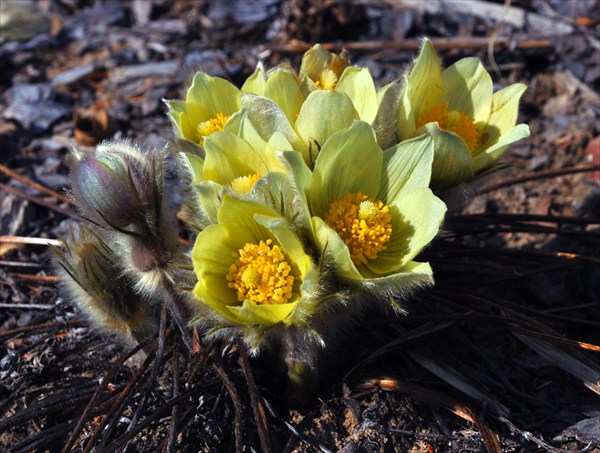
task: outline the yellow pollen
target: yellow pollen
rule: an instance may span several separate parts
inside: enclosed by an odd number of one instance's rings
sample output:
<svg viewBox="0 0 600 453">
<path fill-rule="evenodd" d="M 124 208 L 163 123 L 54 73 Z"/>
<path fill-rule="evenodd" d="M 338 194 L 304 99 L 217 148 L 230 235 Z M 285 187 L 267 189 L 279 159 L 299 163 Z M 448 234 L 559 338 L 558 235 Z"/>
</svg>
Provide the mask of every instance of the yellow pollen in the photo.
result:
<svg viewBox="0 0 600 453">
<path fill-rule="evenodd" d="M 390 239 L 392 231 L 391 219 L 388 206 L 381 201 L 374 201 L 359 191 L 355 194 L 348 194 L 343 198 L 332 203 L 325 217 L 325 222 L 335 230 L 348 247 L 352 261 L 356 264 L 364 264 L 377 258 L 378 253 L 386 249 L 385 245 Z"/>
<path fill-rule="evenodd" d="M 338 81 L 339 75 L 335 73 L 332 69 L 327 68 L 322 71 L 319 79 L 315 83 L 316 87 L 320 89 L 333 90 L 336 86 Z"/>
<path fill-rule="evenodd" d="M 215 118 L 212 118 L 206 121 L 199 123 L 197 127 L 197 133 L 199 137 L 199 144 L 203 145 L 205 137 L 210 135 L 215 132 L 223 130 L 225 124 L 232 115 L 225 115 L 221 113 L 217 113 Z"/>
<path fill-rule="evenodd" d="M 230 185 L 231 189 L 238 195 L 243 195 L 249 192 L 252 187 L 257 180 L 261 178 L 260 174 L 254 173 L 256 174 L 252 174 L 238 177 L 233 180 Z"/>
<path fill-rule="evenodd" d="M 269 239 L 258 244 L 246 243 L 244 247 L 233 254 L 236 259 L 229 269 L 227 276 L 228 286 L 236 291 L 238 302 L 249 300 L 257 304 L 283 304 L 288 302 L 293 294 L 293 286 L 295 278 L 292 274 L 292 268 L 278 245 L 271 245 L 273 241 Z"/>
<path fill-rule="evenodd" d="M 358 217 L 361 220 L 365 220 L 367 223 L 374 219 L 377 214 L 377 208 L 373 202 L 369 200 L 361 202 L 359 206 Z"/>
<path fill-rule="evenodd" d="M 448 101 L 444 104 L 440 103 L 428 110 L 421 113 L 416 123 L 417 130 L 424 125 L 431 122 L 438 122 L 440 128 L 453 132 L 460 136 L 465 142 L 470 151 L 473 152 L 477 146 L 478 142 L 478 131 L 477 127 L 474 123 L 474 118 L 459 110 L 449 110 Z"/>
</svg>

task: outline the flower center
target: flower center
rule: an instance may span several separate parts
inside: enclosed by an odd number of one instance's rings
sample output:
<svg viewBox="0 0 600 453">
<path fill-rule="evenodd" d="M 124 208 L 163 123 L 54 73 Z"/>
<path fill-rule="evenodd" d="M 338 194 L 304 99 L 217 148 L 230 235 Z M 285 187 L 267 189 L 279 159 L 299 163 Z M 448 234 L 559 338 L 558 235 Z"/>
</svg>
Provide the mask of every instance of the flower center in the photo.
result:
<svg viewBox="0 0 600 453">
<path fill-rule="evenodd" d="M 203 146 L 204 138 L 210 135 L 215 132 L 223 130 L 225 124 L 232 115 L 225 115 L 221 113 L 217 113 L 215 118 L 212 118 L 206 121 L 199 123 L 197 127 L 197 133 L 199 137 L 199 144 Z"/>
<path fill-rule="evenodd" d="M 237 177 L 231 182 L 230 186 L 234 193 L 241 196 L 249 192 L 252 187 L 257 180 L 261 178 L 260 174 L 255 173 L 249 175 Z"/>
<path fill-rule="evenodd" d="M 459 110 L 449 110 L 448 101 L 444 104 L 440 103 L 428 110 L 421 113 L 416 124 L 417 129 L 430 122 L 438 122 L 440 128 L 453 132 L 460 136 L 465 142 L 470 151 L 473 152 L 477 146 L 478 142 L 478 131 L 477 127 L 474 123 L 474 118 Z"/>
<path fill-rule="evenodd" d="M 385 245 L 390 239 L 392 228 L 389 207 L 381 201 L 375 201 L 360 192 L 354 194 L 348 194 L 343 198 L 332 203 L 325 217 L 325 222 L 337 232 L 349 249 L 352 261 L 356 264 L 365 264 L 369 260 L 376 259 L 379 252 L 386 249 Z"/>
<path fill-rule="evenodd" d="M 293 285 L 295 278 L 292 274 L 292 269 L 285 256 L 278 245 L 271 245 L 273 241 L 269 239 L 258 244 L 246 243 L 243 248 L 232 254 L 237 259 L 230 267 L 226 277 L 229 287 L 236 290 L 238 301 L 249 300 L 257 304 L 286 304 L 292 296 Z"/>
<path fill-rule="evenodd" d="M 315 81 L 315 86 L 320 89 L 333 90 L 337 84 L 339 76 L 334 70 L 327 68 L 322 71 L 320 75 L 319 80 Z"/>
</svg>

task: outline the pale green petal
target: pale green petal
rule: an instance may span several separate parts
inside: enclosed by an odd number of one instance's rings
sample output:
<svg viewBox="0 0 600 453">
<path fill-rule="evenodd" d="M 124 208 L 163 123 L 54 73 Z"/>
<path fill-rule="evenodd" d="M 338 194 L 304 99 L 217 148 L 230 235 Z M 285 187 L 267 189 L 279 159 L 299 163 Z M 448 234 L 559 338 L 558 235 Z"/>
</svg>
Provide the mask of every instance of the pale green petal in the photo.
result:
<svg viewBox="0 0 600 453">
<path fill-rule="evenodd" d="M 223 186 L 212 181 L 203 181 L 193 186 L 202 208 L 211 222 L 216 223 L 218 211 L 223 197 L 224 190 Z"/>
<path fill-rule="evenodd" d="M 241 91 L 245 93 L 250 93 L 258 95 L 264 95 L 267 78 L 262 62 L 259 62 L 253 74 L 246 80 L 242 86 Z"/>
<path fill-rule="evenodd" d="M 290 178 L 291 168 L 288 173 L 279 173 L 273 172 L 258 180 L 246 196 L 246 197 L 275 210 L 284 217 L 288 224 L 293 225 L 295 230 L 299 233 L 310 231 L 309 213 L 304 194 L 300 192 L 298 188 Z M 305 165 L 299 152 L 289 152 L 298 155 L 300 162 Z"/>
<path fill-rule="evenodd" d="M 228 185 L 237 177 L 252 175 L 257 173 L 262 176 L 267 174 L 271 167 L 270 159 L 279 166 L 279 163 L 275 155 L 270 156 L 264 152 L 262 153 L 254 149 L 241 138 L 227 131 L 221 131 L 212 134 L 205 140 L 204 144 L 206 155 L 203 172 L 205 179 L 213 181 L 223 185 Z"/>
<path fill-rule="evenodd" d="M 443 79 L 444 87 L 443 102 L 448 102 L 450 110 L 457 109 L 473 117 L 476 123 L 484 124 L 488 120 L 491 108 L 493 88 L 493 83 L 489 74 L 485 69 L 478 58 L 471 57 L 462 59 L 457 62 L 443 71 Z"/>
<path fill-rule="evenodd" d="M 395 297 L 405 298 L 419 289 L 425 288 L 433 285 L 433 273 L 429 263 L 421 263 L 412 261 L 396 273 L 383 277 L 366 278 L 360 282 L 360 286 L 368 291 L 372 291 L 377 294 L 381 294 L 383 289 L 389 288 Z"/>
<path fill-rule="evenodd" d="M 172 123 L 176 130 L 176 135 L 183 136 L 182 128 L 180 123 L 180 119 L 181 113 L 186 112 L 186 105 L 185 101 L 179 100 L 163 100 L 168 108 L 168 115 Z"/>
<path fill-rule="evenodd" d="M 362 68 L 349 66 L 343 72 L 336 86 L 335 91 L 345 93 L 351 100 L 360 117 L 360 119 L 368 123 L 372 123 L 377 113 L 377 95 L 374 83 L 372 77 L 368 68 Z"/>
<path fill-rule="evenodd" d="M 287 139 L 283 133 L 276 131 L 269 139 L 266 145 L 267 152 L 274 153 L 281 151 L 288 151 L 293 150 L 293 146 Z"/>
<path fill-rule="evenodd" d="M 210 225 L 198 234 L 192 252 L 192 259 L 194 263 L 195 272 L 210 275 L 226 275 L 230 266 L 234 261 L 230 248 L 224 246 L 225 242 L 225 230 L 219 225 Z"/>
<path fill-rule="evenodd" d="M 427 110 L 436 105 L 441 101 L 444 88 L 444 83 L 442 79 L 442 67 L 439 59 L 430 40 L 425 39 L 419 55 L 408 77 L 409 85 L 408 96 L 413 112 L 413 118 L 417 120 L 422 112 Z M 404 119 L 408 115 L 402 115 Z"/>
<path fill-rule="evenodd" d="M 225 277 L 234 261 L 230 248 L 225 245 L 225 230 L 219 225 L 211 225 L 198 234 L 192 253 L 192 258 L 194 269 L 199 281 L 194 289 L 194 294 L 221 314 L 231 319 L 231 315 L 225 308 L 225 304 L 236 302 L 236 294 L 227 284 Z"/>
<path fill-rule="evenodd" d="M 255 202 L 235 199 L 229 196 L 224 196 L 221 207 L 218 213 L 218 223 L 227 229 L 226 242 L 232 250 L 237 250 L 243 247 L 247 243 L 258 243 L 262 240 L 273 238 L 271 233 L 266 229 L 255 221 L 254 215 L 277 216 L 280 214 L 270 208 Z"/>
<path fill-rule="evenodd" d="M 239 135 L 240 125 L 243 115 L 241 110 L 236 111 L 238 112 L 233 113 L 229 119 L 226 122 L 223 129 L 236 135 Z"/>
<path fill-rule="evenodd" d="M 240 120 L 239 135 L 243 138 L 253 147 L 257 149 L 261 147 L 265 147 L 275 132 L 281 133 L 294 149 L 300 150 L 304 147 L 284 113 L 274 102 L 267 98 L 259 96 L 245 95 L 243 97 L 244 106 Z"/>
<path fill-rule="evenodd" d="M 290 124 L 294 124 L 304 101 L 305 97 L 300 88 L 297 79 L 292 73 L 283 70 L 279 70 L 270 75 L 265 87 L 264 96 L 274 101 L 282 110 L 285 114 Z"/>
<path fill-rule="evenodd" d="M 472 160 L 470 151 L 461 137 L 453 132 L 439 129 L 437 122 L 426 124 L 422 129 L 432 137 L 434 142 L 434 157 L 432 169 L 431 184 L 432 187 L 441 188 L 452 186 L 466 181 L 470 181 L 473 177 Z"/>
<path fill-rule="evenodd" d="M 362 280 L 363 277 L 351 260 L 349 249 L 336 232 L 326 224 L 324 220 L 318 217 L 312 217 L 312 224 L 316 243 L 321 254 L 320 261 L 333 264 L 336 273 L 339 277 L 351 280 Z"/>
<path fill-rule="evenodd" d="M 281 153 L 282 158 L 286 161 L 292 175 L 293 175 L 293 179 L 300 193 L 303 194 L 309 189 L 312 178 L 312 173 L 304 160 L 301 153 L 294 151 L 290 151 Z"/>
<path fill-rule="evenodd" d="M 374 197 L 378 193 L 380 185 L 383 159 L 383 154 L 376 142 L 375 135 L 371 127 L 363 121 L 357 121 L 351 127 L 333 135 L 325 143 L 318 156 L 313 173 L 308 198 L 312 214 L 323 218 L 331 203 L 342 198 L 348 194 L 360 191 L 370 197 Z"/>
<path fill-rule="evenodd" d="M 524 124 L 519 124 L 506 133 L 505 135 L 501 137 L 499 141 L 473 159 L 473 169 L 476 174 L 492 166 L 497 159 L 508 149 L 509 145 L 519 140 L 529 137 L 530 133 L 528 125 Z"/>
<path fill-rule="evenodd" d="M 205 121 L 211 118 L 211 113 L 205 105 L 186 101 L 186 111 L 182 113 L 182 118 L 185 117 L 189 123 L 189 127 L 194 129 L 195 132 L 197 126 L 200 122 Z"/>
<path fill-rule="evenodd" d="M 201 109 L 192 109 L 196 112 L 195 114 L 196 118 L 192 118 L 190 114 L 183 112 L 179 114 L 179 125 L 181 129 L 182 136 L 195 144 L 199 144 L 199 136 L 197 130 L 198 124 L 208 118 L 199 119 L 200 117 L 198 111 Z M 188 107 L 192 107 L 192 105 L 188 103 Z"/>
<path fill-rule="evenodd" d="M 330 52 L 323 48 L 320 44 L 316 44 L 304 54 L 302 60 L 300 68 L 300 72 L 308 75 L 313 80 L 318 80 L 322 71 L 328 64 L 330 57 Z"/>
<path fill-rule="evenodd" d="M 303 104 L 295 125 L 296 130 L 301 139 L 307 146 L 303 153 L 309 167 L 313 165 L 319 149 L 331 135 L 352 125 L 359 117 L 350 99 L 345 94 L 330 90 L 319 90 L 311 93 Z"/>
<path fill-rule="evenodd" d="M 193 82 L 187 93 L 186 102 L 203 106 L 208 113 L 210 118 L 215 118 L 217 113 L 221 113 L 225 115 L 231 115 L 241 107 L 240 92 L 235 86 L 226 80 L 216 77 L 212 77 L 199 71 L 194 77 Z"/>
<path fill-rule="evenodd" d="M 423 135 L 414 139 L 407 140 L 383 152 L 383 173 L 380 191 L 376 198 L 384 200 L 388 203 L 392 203 L 398 198 L 419 189 L 430 186 L 431 170 L 434 153 L 433 140 L 429 135 Z"/>
<path fill-rule="evenodd" d="M 386 149 L 398 143 L 397 125 L 400 104 L 402 87 L 398 80 L 390 83 L 377 92 L 378 111 L 373 123 L 373 127 L 376 134 L 378 144 L 382 149 Z"/>
<path fill-rule="evenodd" d="M 227 309 L 235 316 L 239 323 L 244 324 L 253 324 L 270 325 L 285 321 L 295 309 L 299 302 L 294 302 L 283 304 L 257 304 L 245 299 L 241 307 L 235 306 L 227 306 Z"/>
<path fill-rule="evenodd" d="M 175 142 L 180 152 L 188 154 L 197 156 L 203 160 L 204 153 L 203 148 L 197 143 L 191 141 L 186 138 L 180 137 L 175 139 Z"/>
<path fill-rule="evenodd" d="M 314 91 L 318 91 L 319 89 L 311 78 L 306 74 L 301 72 L 300 79 L 300 84 L 301 90 L 307 95 Z"/>
<path fill-rule="evenodd" d="M 196 154 L 188 153 L 186 151 L 185 156 L 189 164 L 192 171 L 193 178 L 191 182 L 193 184 L 197 184 L 204 179 L 203 174 L 204 161 L 201 157 Z"/>
<path fill-rule="evenodd" d="M 416 130 L 416 111 L 418 107 L 418 102 L 414 106 L 411 102 L 411 85 L 408 76 L 403 76 L 403 82 L 400 97 L 400 102 L 398 110 L 397 131 L 399 141 L 413 138 Z"/>
<path fill-rule="evenodd" d="M 519 102 L 522 95 L 527 87 L 523 84 L 514 84 L 500 90 L 493 94 L 492 101 L 492 106 L 489 118 L 486 125 L 481 134 L 479 141 L 482 150 L 484 150 L 496 142 L 503 135 L 507 134 L 516 125 L 519 108 Z"/>
<path fill-rule="evenodd" d="M 392 234 L 390 240 L 386 245 L 386 249 L 378 254 L 377 259 L 368 262 L 365 267 L 375 274 L 384 275 L 397 272 L 410 262 L 438 233 L 446 211 L 446 205 L 428 188 L 423 188 L 397 200 L 394 204 L 390 204 L 390 213 L 392 217 Z"/>
<path fill-rule="evenodd" d="M 168 107 L 169 111 L 169 113 L 176 112 L 185 112 L 186 110 L 186 102 L 183 100 L 176 100 L 174 99 L 168 100 L 165 99 L 163 100 Z"/>
<path fill-rule="evenodd" d="M 194 288 L 193 292 L 197 299 L 193 300 L 193 303 L 207 306 L 211 308 L 223 317 L 232 322 L 238 323 L 237 317 L 230 312 L 227 305 L 231 300 L 235 300 L 236 296 L 235 292 L 226 286 L 226 281 L 224 282 L 222 276 L 218 278 L 212 275 L 204 275 L 197 283 Z"/>
</svg>

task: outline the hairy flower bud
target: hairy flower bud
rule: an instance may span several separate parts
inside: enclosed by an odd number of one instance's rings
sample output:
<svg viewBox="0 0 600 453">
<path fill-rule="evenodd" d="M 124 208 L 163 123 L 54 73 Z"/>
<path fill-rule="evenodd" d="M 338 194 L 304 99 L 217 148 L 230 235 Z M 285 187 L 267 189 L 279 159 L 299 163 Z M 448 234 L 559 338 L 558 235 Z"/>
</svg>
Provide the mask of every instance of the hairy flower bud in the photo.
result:
<svg viewBox="0 0 600 453">
<path fill-rule="evenodd" d="M 83 212 L 95 222 L 121 228 L 125 228 L 139 219 L 142 211 L 140 199 L 132 179 L 132 171 L 126 160 L 121 156 L 117 154 L 102 153 L 86 154 L 74 152 L 75 158 L 71 166 L 72 189 L 75 198 Z"/>
<path fill-rule="evenodd" d="M 56 263 L 64 285 L 74 301 L 98 327 L 126 338 L 141 339 L 156 332 L 157 325 L 152 306 L 134 292 L 132 284 L 122 274 L 116 255 L 102 239 L 84 226 L 77 231 L 73 232 L 67 242 L 64 250 L 57 251 Z"/>
</svg>

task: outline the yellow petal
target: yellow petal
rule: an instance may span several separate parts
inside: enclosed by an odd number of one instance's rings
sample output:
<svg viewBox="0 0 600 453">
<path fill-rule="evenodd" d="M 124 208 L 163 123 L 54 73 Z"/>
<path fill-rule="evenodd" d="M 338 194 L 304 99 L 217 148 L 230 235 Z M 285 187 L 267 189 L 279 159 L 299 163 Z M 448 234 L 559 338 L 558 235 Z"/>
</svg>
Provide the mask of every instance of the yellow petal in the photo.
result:
<svg viewBox="0 0 600 453">
<path fill-rule="evenodd" d="M 372 123 L 377 112 L 377 95 L 372 77 L 368 69 L 369 68 L 347 67 L 342 74 L 335 89 L 339 92 L 345 93 L 351 100 L 360 117 L 360 119 L 368 123 Z"/>
<path fill-rule="evenodd" d="M 448 102 L 450 110 L 458 110 L 474 118 L 475 123 L 484 123 L 488 120 L 491 108 L 493 88 L 493 83 L 489 74 L 485 69 L 478 58 L 473 57 L 462 59 L 443 71 L 443 81 L 444 85 L 443 102 Z"/>
<path fill-rule="evenodd" d="M 491 111 L 486 125 L 481 134 L 480 141 L 481 149 L 485 150 L 498 141 L 500 137 L 508 133 L 516 124 L 518 113 L 520 99 L 526 89 L 525 84 L 513 84 L 500 90 L 493 94 Z"/>
<path fill-rule="evenodd" d="M 408 77 L 410 87 L 409 96 L 409 101 L 413 108 L 413 114 L 415 118 L 418 118 L 421 112 L 428 110 L 439 103 L 442 97 L 443 90 L 442 69 L 440 61 L 430 40 L 425 39 L 419 55 Z"/>
</svg>

